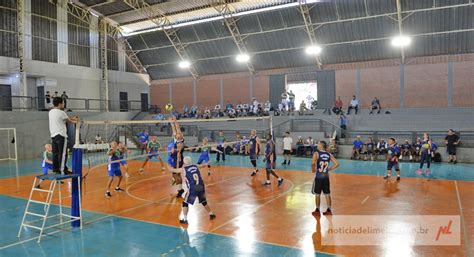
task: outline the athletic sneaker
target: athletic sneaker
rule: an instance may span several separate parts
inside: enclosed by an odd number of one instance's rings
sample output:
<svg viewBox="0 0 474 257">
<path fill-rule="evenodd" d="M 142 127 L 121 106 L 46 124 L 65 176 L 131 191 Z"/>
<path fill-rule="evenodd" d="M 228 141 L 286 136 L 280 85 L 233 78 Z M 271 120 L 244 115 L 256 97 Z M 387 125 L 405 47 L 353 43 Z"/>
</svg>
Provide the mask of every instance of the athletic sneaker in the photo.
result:
<svg viewBox="0 0 474 257">
<path fill-rule="evenodd" d="M 387 176 L 387 175 L 382 178 L 386 179 L 390 179 L 390 176 Z"/>
<path fill-rule="evenodd" d="M 106 192 L 105 195 L 107 198 L 108 198 L 112 196 L 110 192 Z"/>
<path fill-rule="evenodd" d="M 280 165 L 286 165 L 287 164 L 286 160 Z"/>
<path fill-rule="evenodd" d="M 143 167 L 142 169 L 141 167 L 138 171 L 141 173 L 145 172 L 144 171 Z"/>
<path fill-rule="evenodd" d="M 39 184 L 35 186 L 35 188 L 40 189 L 41 188 Z"/>
<path fill-rule="evenodd" d="M 290 165 L 291 161 L 287 161 L 289 162 L 286 164 Z"/>
<path fill-rule="evenodd" d="M 278 186 L 281 186 L 283 182 L 283 178 L 280 178 L 278 181 Z"/>
<path fill-rule="evenodd" d="M 328 209 L 324 212 L 323 211 L 323 215 L 332 215 L 332 212 L 330 208 L 326 208 Z"/>
<path fill-rule="evenodd" d="M 114 191 L 119 192 L 123 192 L 124 190 L 119 187 L 116 187 L 114 190 Z"/>
<path fill-rule="evenodd" d="M 400 176 L 397 176 L 397 179 L 395 180 L 400 181 L 401 177 L 400 179 Z"/>
<path fill-rule="evenodd" d="M 210 214 L 210 220 L 212 220 L 216 218 L 216 215 L 214 214 Z"/>
<path fill-rule="evenodd" d="M 426 169 L 425 172 L 425 176 L 429 177 L 431 172 L 430 169 Z"/>
<path fill-rule="evenodd" d="M 417 169 L 416 172 L 417 175 L 421 175 L 422 173 L 422 169 Z"/>
<path fill-rule="evenodd" d="M 449 163 L 452 163 L 453 161 L 454 160 L 449 160 Z"/>
<path fill-rule="evenodd" d="M 165 171 L 165 168 L 163 167 L 161 167 L 161 171 Z"/>
<path fill-rule="evenodd" d="M 184 189 L 180 189 L 180 191 L 179 189 L 176 197 L 178 198 L 182 197 L 183 193 L 184 193 Z"/>
<path fill-rule="evenodd" d="M 185 220 L 180 219 L 179 222 L 181 224 L 186 224 L 186 225 L 189 223 L 187 222 L 189 221 Z"/>
<path fill-rule="evenodd" d="M 316 217 L 320 217 L 321 214 L 319 208 L 316 208 L 316 210 L 312 212 L 312 215 Z"/>
<path fill-rule="evenodd" d="M 457 160 L 456 160 L 452 162 L 454 163 L 452 164 L 457 164 Z"/>
<path fill-rule="evenodd" d="M 212 175 L 211 174 L 211 172 L 208 172 L 208 176 Z"/>
<path fill-rule="evenodd" d="M 263 186 L 269 186 L 272 184 L 270 182 L 266 181 L 267 182 L 263 183 Z"/>
<path fill-rule="evenodd" d="M 256 175 L 258 171 L 257 169 L 257 171 L 253 171 L 251 174 L 252 177 Z"/>
</svg>

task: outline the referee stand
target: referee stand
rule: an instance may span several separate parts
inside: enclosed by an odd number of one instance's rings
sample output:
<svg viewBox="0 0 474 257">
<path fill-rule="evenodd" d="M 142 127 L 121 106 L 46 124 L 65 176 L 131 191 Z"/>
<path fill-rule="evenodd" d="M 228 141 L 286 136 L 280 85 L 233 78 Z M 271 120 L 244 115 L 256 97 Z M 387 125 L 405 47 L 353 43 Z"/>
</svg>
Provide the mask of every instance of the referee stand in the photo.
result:
<svg viewBox="0 0 474 257">
<path fill-rule="evenodd" d="M 65 224 L 70 222 L 72 227 L 80 227 L 82 230 L 82 225 L 81 194 L 82 164 L 82 149 L 74 149 L 73 154 L 73 174 L 66 175 L 58 174 L 36 176 L 31 190 L 28 202 L 26 206 L 24 214 L 18 234 L 18 237 L 20 237 L 24 227 L 39 230 L 40 232 L 37 242 L 40 242 L 45 231 L 45 230 Z M 62 207 L 62 196 L 61 187 L 62 181 L 66 181 L 71 179 L 71 215 L 65 214 Z M 55 190 L 58 190 L 59 202 L 59 213 L 53 214 L 49 213 Z M 47 180 L 51 181 L 49 189 L 41 189 L 36 187 L 38 180 Z M 44 200 L 35 200 L 39 197 L 34 197 L 36 192 L 48 193 Z M 46 226 L 47 219 L 57 218 L 55 217 L 59 217 L 59 222 Z M 34 205 L 43 206 L 43 212 L 35 212 L 31 210 Z M 33 220 L 28 220 L 26 216 L 34 216 L 40 218 Z"/>
</svg>

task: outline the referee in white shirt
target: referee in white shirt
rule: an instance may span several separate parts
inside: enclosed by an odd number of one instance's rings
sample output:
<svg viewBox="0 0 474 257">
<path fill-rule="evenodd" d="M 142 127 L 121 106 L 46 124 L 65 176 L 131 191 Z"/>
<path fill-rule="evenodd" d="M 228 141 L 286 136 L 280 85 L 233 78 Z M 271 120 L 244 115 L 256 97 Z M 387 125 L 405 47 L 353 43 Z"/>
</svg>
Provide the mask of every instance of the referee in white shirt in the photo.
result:
<svg viewBox="0 0 474 257">
<path fill-rule="evenodd" d="M 74 124 L 78 123 L 80 119 L 76 116 L 70 118 L 64 111 L 64 100 L 60 97 L 53 97 L 53 108 L 49 112 L 49 125 L 52 142 L 53 160 L 53 172 L 58 174 L 61 173 L 69 173 L 66 165 L 67 157 L 67 133 L 66 122 Z"/>
</svg>

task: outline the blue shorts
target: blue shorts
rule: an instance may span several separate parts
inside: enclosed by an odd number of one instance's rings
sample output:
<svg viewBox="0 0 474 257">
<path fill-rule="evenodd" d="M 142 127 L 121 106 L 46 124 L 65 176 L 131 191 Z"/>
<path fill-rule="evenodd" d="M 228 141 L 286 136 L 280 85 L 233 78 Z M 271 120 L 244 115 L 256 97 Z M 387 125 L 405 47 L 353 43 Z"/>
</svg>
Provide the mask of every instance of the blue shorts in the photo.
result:
<svg viewBox="0 0 474 257">
<path fill-rule="evenodd" d="M 126 160 L 122 160 L 121 159 L 120 164 L 123 166 L 127 165 L 127 161 Z"/>
<path fill-rule="evenodd" d="M 154 156 L 157 160 L 160 156 L 160 153 L 156 152 L 150 152 L 149 154 L 148 152 L 148 157 L 149 159 L 153 159 Z"/>
<path fill-rule="evenodd" d="M 397 161 L 388 161 L 387 166 L 387 170 L 392 170 L 392 169 L 394 166 L 396 170 L 399 170 L 399 162 Z"/>
<path fill-rule="evenodd" d="M 192 189 L 188 190 L 190 191 L 185 191 L 184 196 L 184 202 L 190 205 L 193 205 L 196 199 L 197 197 L 200 204 L 206 201 L 205 190 L 199 190 L 199 191 Z"/>
<path fill-rule="evenodd" d="M 173 158 L 168 158 L 168 166 L 169 164 L 172 168 L 176 168 L 176 163 Z"/>
<path fill-rule="evenodd" d="M 108 171 L 108 175 L 109 177 L 118 176 L 122 176 L 122 172 L 121 172 L 120 168 L 116 168 L 118 169 L 109 169 Z"/>
<path fill-rule="evenodd" d="M 267 160 L 266 163 L 266 169 L 275 169 L 276 167 L 276 162 L 274 159 L 273 164 L 271 161 Z"/>
<path fill-rule="evenodd" d="M 47 175 L 49 170 L 53 170 L 53 164 L 48 163 L 44 163 L 42 166 L 42 171 L 43 175 Z"/>
<path fill-rule="evenodd" d="M 197 164 L 208 163 L 210 160 L 209 155 L 207 154 L 203 155 L 200 155 L 199 159 L 197 163 Z"/>
<path fill-rule="evenodd" d="M 251 152 L 250 156 L 250 160 L 257 160 L 258 158 L 259 157 L 255 154 L 252 154 Z"/>
</svg>

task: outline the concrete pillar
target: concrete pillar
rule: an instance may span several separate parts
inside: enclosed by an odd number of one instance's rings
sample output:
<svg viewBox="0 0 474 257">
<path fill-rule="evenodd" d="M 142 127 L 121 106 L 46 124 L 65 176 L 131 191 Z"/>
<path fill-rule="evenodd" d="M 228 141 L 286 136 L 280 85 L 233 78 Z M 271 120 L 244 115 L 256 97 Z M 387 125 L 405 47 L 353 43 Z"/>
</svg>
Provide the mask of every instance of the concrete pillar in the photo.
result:
<svg viewBox="0 0 474 257">
<path fill-rule="evenodd" d="M 67 9 L 63 8 L 61 5 L 57 5 L 56 11 L 57 13 L 57 45 L 58 63 L 63 64 L 68 64 L 68 18 Z"/>
<path fill-rule="evenodd" d="M 222 77 L 220 80 L 220 104 L 222 108 L 224 105 L 224 81 Z"/>
<path fill-rule="evenodd" d="M 452 62 L 448 62 L 448 80 L 447 91 L 448 103 L 448 107 L 453 107 L 453 64 Z"/>
<path fill-rule="evenodd" d="M 404 102 L 405 94 L 404 86 L 405 84 L 405 66 L 406 65 L 402 64 L 400 66 L 400 108 L 404 108 L 405 106 L 405 100 Z"/>
<path fill-rule="evenodd" d="M 90 54 L 90 67 L 93 68 L 100 68 L 99 65 L 99 36 L 98 29 L 99 31 L 98 24 L 98 18 L 92 15 L 91 20 L 91 21 L 89 25 L 89 34 Z"/>
<path fill-rule="evenodd" d="M 172 82 L 169 82 L 169 103 L 173 104 L 172 103 Z"/>
</svg>

